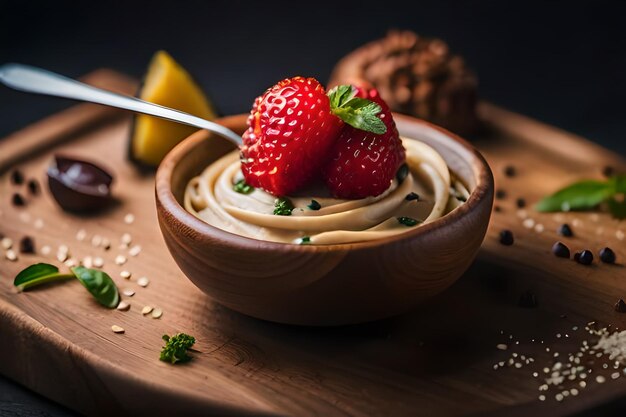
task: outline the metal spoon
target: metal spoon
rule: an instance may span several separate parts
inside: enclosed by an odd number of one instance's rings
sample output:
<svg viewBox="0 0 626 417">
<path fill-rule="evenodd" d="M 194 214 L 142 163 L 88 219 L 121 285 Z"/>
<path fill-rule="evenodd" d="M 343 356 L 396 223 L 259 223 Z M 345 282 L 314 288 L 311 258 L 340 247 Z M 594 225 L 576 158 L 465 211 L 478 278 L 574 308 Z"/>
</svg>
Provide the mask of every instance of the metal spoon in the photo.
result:
<svg viewBox="0 0 626 417">
<path fill-rule="evenodd" d="M 60 97 L 106 105 L 154 116 L 208 130 L 230 141 L 238 146 L 242 143 L 241 137 L 231 130 L 219 124 L 176 110 L 145 101 L 129 96 L 119 94 L 97 88 L 46 70 L 21 64 L 10 63 L 0 66 L 0 82 L 9 87 L 20 91 Z"/>
</svg>

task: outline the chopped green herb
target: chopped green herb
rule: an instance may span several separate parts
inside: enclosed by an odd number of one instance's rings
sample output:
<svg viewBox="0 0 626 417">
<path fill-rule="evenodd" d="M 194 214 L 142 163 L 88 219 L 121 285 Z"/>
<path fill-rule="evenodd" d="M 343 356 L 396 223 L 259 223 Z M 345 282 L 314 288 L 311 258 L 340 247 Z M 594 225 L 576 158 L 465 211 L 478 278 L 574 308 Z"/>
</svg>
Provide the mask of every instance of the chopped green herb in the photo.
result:
<svg viewBox="0 0 626 417">
<path fill-rule="evenodd" d="M 244 194 L 250 194 L 253 190 L 254 192 L 254 187 L 253 187 L 245 182 L 245 179 L 240 179 L 240 180 L 236 182 L 233 186 L 233 190 L 239 193 Z"/>
<path fill-rule="evenodd" d="M 187 362 L 193 358 L 186 352 L 195 344 L 195 338 L 184 333 L 179 333 L 172 336 L 164 335 L 161 337 L 166 343 L 160 354 L 160 360 L 174 364 L 182 362 Z"/>
<path fill-rule="evenodd" d="M 541 212 L 565 211 L 576 210 L 588 210 L 593 209 L 602 203 L 606 202 L 610 211 L 615 218 L 622 218 L 626 217 L 626 204 L 621 199 L 626 192 L 626 175 L 620 175 L 611 177 L 605 181 L 593 180 L 585 180 L 574 183 L 558 191 L 552 195 L 544 198 L 536 204 L 535 209 Z"/>
<path fill-rule="evenodd" d="M 119 295 L 118 290 L 111 278 L 105 272 L 98 270 L 81 267 L 83 266 L 72 268 L 70 274 L 62 274 L 56 266 L 44 263 L 39 263 L 30 266 L 21 271 L 16 277 L 13 284 L 21 291 L 40 285 L 56 281 L 77 278 L 94 297 L 99 302 L 109 308 L 116 308 L 119 302 Z"/>
<path fill-rule="evenodd" d="M 309 244 L 311 241 L 309 236 L 305 236 L 301 238 L 299 244 Z"/>
<path fill-rule="evenodd" d="M 310 204 L 307 205 L 308 208 L 316 211 L 321 209 L 321 206 L 319 202 L 313 199 Z"/>
<path fill-rule="evenodd" d="M 402 183 L 405 180 L 409 173 L 409 169 L 408 165 L 405 163 L 401 165 L 396 174 L 396 178 L 398 182 L 398 183 Z"/>
<path fill-rule="evenodd" d="M 403 217 L 398 217 L 397 219 L 399 223 L 409 227 L 411 227 L 416 225 L 420 222 L 417 220 L 409 217 L 401 216 Z"/>
<path fill-rule="evenodd" d="M 283 197 L 276 199 L 275 206 L 273 213 L 275 215 L 287 216 L 291 215 L 292 211 L 294 208 L 293 204 L 289 198 Z"/>
</svg>

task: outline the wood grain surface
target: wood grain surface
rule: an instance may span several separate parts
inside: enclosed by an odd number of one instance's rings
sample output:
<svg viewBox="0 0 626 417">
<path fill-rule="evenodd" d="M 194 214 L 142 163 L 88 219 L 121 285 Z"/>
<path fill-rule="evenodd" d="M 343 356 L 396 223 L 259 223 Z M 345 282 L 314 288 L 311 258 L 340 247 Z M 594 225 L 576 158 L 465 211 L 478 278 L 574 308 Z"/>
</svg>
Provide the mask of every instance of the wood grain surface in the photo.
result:
<svg viewBox="0 0 626 417">
<path fill-rule="evenodd" d="M 625 375 L 612 381 L 612 369 L 603 369 L 604 358 L 585 365 L 608 380 L 600 385 L 590 377 L 586 388 L 560 402 L 555 400 L 556 389 L 540 392 L 544 379 L 543 369 L 579 350 L 582 340 L 594 340 L 583 328 L 590 321 L 626 328 L 626 315 L 613 311 L 615 300 L 626 297 L 626 245 L 623 240 L 626 225 L 602 213 L 537 214 L 529 207 L 519 211 L 515 200 L 522 196 L 530 206 L 542 196 L 575 179 L 601 176 L 601 168 L 607 164 L 626 170 L 623 159 L 578 137 L 484 103 L 479 110 L 488 128 L 475 142 L 493 168 L 497 188 L 506 190 L 508 197 L 496 203 L 502 211 L 495 213 L 477 261 L 463 277 L 448 290 L 406 315 L 362 325 L 331 328 L 309 328 L 274 324 L 246 317 L 215 304 L 184 277 L 169 256 L 157 227 L 153 177 L 138 172 L 123 159 L 130 116 L 120 113 L 95 114 L 74 125 L 79 113 L 95 111 L 93 106 L 81 105 L 0 141 L 1 169 L 16 167 L 43 183 L 52 150 L 95 159 L 115 173 L 118 204 L 98 216 L 67 215 L 54 204 L 45 187 L 41 196 L 28 198 L 26 207 L 15 208 L 9 203 L 15 188 L 4 174 L 0 179 L 0 232 L 17 242 L 24 234 L 34 237 L 38 255 L 20 255 L 16 263 L 0 258 L 0 372 L 30 388 L 77 411 L 92 415 L 166 415 L 349 415 L 354 416 L 491 414 L 554 416 L 582 410 L 626 394 Z M 99 256 L 120 288 L 136 290 L 129 312 L 103 309 L 74 281 L 16 295 L 11 282 L 17 271 L 35 261 L 55 262 L 56 248 L 67 244 L 73 257 Z M 158 361 L 162 334 L 182 331 L 194 335 L 198 340 L 194 361 L 180 367 Z M 559 238 L 572 249 L 612 247 L 617 254 L 619 265 L 594 264 L 587 267 L 551 255 L 549 247 Z M 102 71 L 89 80 L 116 84 L 131 94 L 136 86 L 125 78 Z M 533 363 L 493 370 L 493 365 L 511 358 L 513 353 L 535 359 Z M 135 258 L 119 245 L 123 233 L 129 233 L 142 250 Z M 518 302 L 521 294 L 531 289 L 539 299 L 537 308 L 520 308 Z M 505 227 L 515 233 L 515 245 L 501 246 L 496 235 Z M 574 238 L 557 237 L 555 228 L 564 221 L 573 224 Z M 164 309 L 160 319 L 143 316 L 140 311 L 145 304 Z M 109 252 L 90 243 L 95 234 L 112 242 Z M 542 233 L 522 226 L 523 216 L 543 225 Z M 509 163 L 517 168 L 517 176 L 506 178 L 502 172 Z M 113 262 L 118 253 L 129 257 L 122 267 Z M 151 279 L 146 289 L 136 285 L 141 275 Z M 114 323 L 126 329 L 124 335 L 111 332 Z M 136 217 L 132 224 L 126 224 L 123 217 L 130 212 Z M 118 276 L 123 269 L 133 273 L 129 281 Z M 75 239 L 80 228 L 87 232 L 85 241 Z M 42 144 L 43 148 L 19 145 L 25 141 Z M 40 254 L 46 244 L 52 248 L 50 256 Z M 495 346 L 505 342 L 510 348 L 504 352 Z"/>
</svg>

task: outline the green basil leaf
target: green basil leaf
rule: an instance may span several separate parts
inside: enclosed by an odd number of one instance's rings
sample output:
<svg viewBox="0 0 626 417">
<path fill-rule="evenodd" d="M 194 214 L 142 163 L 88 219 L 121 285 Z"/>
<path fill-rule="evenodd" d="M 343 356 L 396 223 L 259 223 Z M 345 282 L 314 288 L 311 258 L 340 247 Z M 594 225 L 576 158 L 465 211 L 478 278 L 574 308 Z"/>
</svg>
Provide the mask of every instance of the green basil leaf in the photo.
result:
<svg viewBox="0 0 626 417">
<path fill-rule="evenodd" d="M 543 199 L 536 204 L 535 210 L 542 212 L 581 210 L 585 210 L 593 208 L 614 194 L 614 186 L 606 182 L 591 180 L 586 180 L 575 183 L 560 190 L 554 194 Z"/>
<path fill-rule="evenodd" d="M 55 274 L 59 272 L 59 269 L 55 266 L 50 264 L 44 263 L 38 263 L 29 266 L 18 273 L 14 280 L 14 285 L 17 286 L 21 285 L 29 281 L 33 280 L 49 275 Z"/>
<path fill-rule="evenodd" d="M 109 308 L 116 308 L 119 302 L 119 292 L 114 282 L 109 275 L 102 271 L 95 269 L 90 269 L 80 266 L 71 268 L 71 270 L 75 276 L 94 297 L 101 304 Z"/>
<path fill-rule="evenodd" d="M 622 220 L 626 218 L 626 199 L 621 201 L 617 200 L 613 198 L 608 200 L 608 208 L 614 218 Z"/>
</svg>

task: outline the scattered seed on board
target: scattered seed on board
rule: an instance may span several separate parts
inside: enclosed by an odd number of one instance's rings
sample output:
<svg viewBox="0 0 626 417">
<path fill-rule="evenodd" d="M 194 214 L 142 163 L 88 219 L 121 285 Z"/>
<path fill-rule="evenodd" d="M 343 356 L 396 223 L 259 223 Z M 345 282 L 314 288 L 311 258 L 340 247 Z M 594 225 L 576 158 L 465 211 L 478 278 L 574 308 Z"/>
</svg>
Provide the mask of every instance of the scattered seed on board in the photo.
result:
<svg viewBox="0 0 626 417">
<path fill-rule="evenodd" d="M 128 233 L 124 233 L 121 238 L 120 240 L 122 243 L 123 244 L 127 246 L 132 242 L 132 236 Z"/>
<path fill-rule="evenodd" d="M 68 253 L 59 250 L 57 253 L 57 260 L 60 262 L 65 262 L 68 258 Z"/>
<path fill-rule="evenodd" d="M 125 270 L 120 272 L 120 277 L 126 279 L 130 279 L 131 275 L 132 275 L 131 272 Z"/>
<path fill-rule="evenodd" d="M 51 252 L 51 247 L 47 245 L 44 245 L 40 250 L 40 251 L 42 255 L 49 255 Z"/>
<path fill-rule="evenodd" d="M 600 383 L 604 383 L 606 380 L 606 378 L 604 376 L 600 375 L 599 374 L 596 378 L 596 382 L 602 384 Z"/>
<path fill-rule="evenodd" d="M 142 287 L 147 287 L 149 283 L 149 279 L 146 277 L 141 277 L 137 280 L 137 284 L 141 286 Z"/>
<path fill-rule="evenodd" d="M 94 235 L 91 240 L 91 242 L 92 246 L 97 247 L 101 245 L 102 243 L 102 237 L 99 235 Z"/>
<path fill-rule="evenodd" d="M 535 223 L 535 221 L 531 218 L 526 218 L 522 223 L 524 227 L 528 229 L 532 229 L 534 227 Z"/>
<path fill-rule="evenodd" d="M 159 308 L 155 308 L 152 312 L 152 318 L 157 319 L 158 319 L 163 315 L 163 311 Z"/>
<path fill-rule="evenodd" d="M 82 265 L 87 268 L 92 268 L 93 266 L 93 258 L 90 256 L 85 256 L 82 261 Z"/>
<path fill-rule="evenodd" d="M 122 255 L 117 255 L 115 259 L 115 263 L 120 266 L 125 264 L 127 260 L 127 258 L 126 257 Z"/>
<path fill-rule="evenodd" d="M 124 301 L 120 301 L 117 307 L 117 310 L 124 311 L 128 311 L 130 308 L 130 304 Z"/>
<path fill-rule="evenodd" d="M 86 237 L 87 233 L 84 229 L 80 229 L 77 233 L 76 236 L 76 240 L 81 241 L 83 241 Z"/>
<path fill-rule="evenodd" d="M 134 257 L 138 255 L 141 251 L 141 246 L 139 245 L 135 245 L 129 249 L 129 255 Z"/>
<path fill-rule="evenodd" d="M 36 219 L 34 223 L 34 227 L 37 229 L 43 229 L 44 225 L 44 223 L 43 219 L 39 218 L 37 219 Z"/>
<path fill-rule="evenodd" d="M 153 311 L 153 307 L 149 306 L 144 306 L 141 311 L 142 315 L 146 315 L 151 313 Z"/>
<path fill-rule="evenodd" d="M 13 244 L 13 240 L 7 237 L 3 237 L 0 243 L 2 247 L 6 250 L 11 249 Z"/>
<path fill-rule="evenodd" d="M 69 258 L 71 259 L 67 259 L 64 263 L 65 266 L 69 268 L 72 268 L 78 265 L 78 262 L 73 258 Z"/>
<path fill-rule="evenodd" d="M 123 292 L 124 295 L 128 297 L 132 297 L 135 293 L 135 291 L 131 289 L 124 289 Z"/>
<path fill-rule="evenodd" d="M 8 249 L 5 254 L 6 259 L 10 261 L 16 261 L 18 258 L 16 252 L 12 249 Z"/>
<path fill-rule="evenodd" d="M 95 257 L 93 260 L 93 266 L 97 268 L 101 268 L 104 264 L 104 262 L 103 258 L 99 257 Z"/>
<path fill-rule="evenodd" d="M 124 218 L 124 222 L 127 224 L 131 224 L 134 222 L 135 218 L 135 216 L 131 213 L 127 213 Z"/>
<path fill-rule="evenodd" d="M 111 326 L 111 330 L 115 333 L 119 334 L 123 334 L 125 332 L 124 328 L 121 327 L 116 325 L 112 325 L 114 326 Z"/>
<path fill-rule="evenodd" d="M 497 344 L 496 347 L 497 349 L 502 350 L 507 350 L 508 348 L 509 347 L 505 344 Z"/>
<path fill-rule="evenodd" d="M 543 232 L 545 228 L 543 224 L 539 223 L 537 223 L 534 228 L 535 232 L 540 233 L 542 233 Z"/>
</svg>

